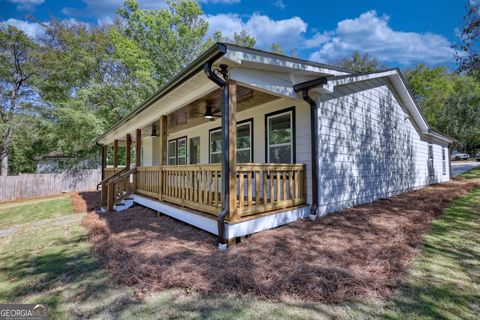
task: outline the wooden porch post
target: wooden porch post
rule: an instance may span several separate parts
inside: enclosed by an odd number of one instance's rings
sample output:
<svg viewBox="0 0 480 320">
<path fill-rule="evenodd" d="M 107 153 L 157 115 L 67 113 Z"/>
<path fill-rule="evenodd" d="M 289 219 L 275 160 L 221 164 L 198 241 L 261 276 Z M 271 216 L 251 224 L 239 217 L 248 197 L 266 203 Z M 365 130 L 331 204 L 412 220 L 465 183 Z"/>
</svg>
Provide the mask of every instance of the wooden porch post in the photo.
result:
<svg viewBox="0 0 480 320">
<path fill-rule="evenodd" d="M 159 168 L 160 172 L 159 177 L 159 200 L 162 201 L 163 185 L 162 180 L 163 182 L 163 173 L 162 169 L 163 165 L 166 165 L 167 153 L 167 116 L 163 115 L 159 120 L 158 125 L 159 139 Z"/>
<path fill-rule="evenodd" d="M 138 169 L 141 165 L 141 148 L 142 144 L 141 129 L 136 129 L 135 144 L 135 167 Z M 138 173 L 136 171 L 133 177 L 133 191 L 134 193 L 137 189 L 138 182 L 137 181 L 138 177 Z"/>
<path fill-rule="evenodd" d="M 103 145 L 103 148 L 102 153 L 103 151 L 102 160 L 102 182 L 106 177 L 105 170 L 107 166 L 108 162 L 108 145 Z M 106 188 L 107 188 L 105 184 L 102 184 L 101 189 L 101 206 L 105 206 L 107 203 L 107 192 Z"/>
<path fill-rule="evenodd" d="M 141 148 L 142 144 L 141 129 L 136 129 L 136 137 L 135 144 L 136 142 L 135 149 L 135 164 L 137 168 L 141 166 Z"/>
<path fill-rule="evenodd" d="M 229 164 L 228 168 L 229 180 L 229 186 L 225 186 L 229 188 L 229 203 L 227 204 L 229 207 L 229 217 L 230 221 L 234 221 L 240 219 L 240 216 L 238 215 L 236 201 L 237 203 L 236 182 L 236 134 L 237 130 L 236 123 L 236 116 L 237 94 L 237 85 L 235 81 L 229 80 L 227 84 L 229 87 L 229 111 L 228 120 L 229 142 L 229 148 L 227 151 L 229 155 Z"/>
<path fill-rule="evenodd" d="M 118 140 L 116 139 L 114 140 L 113 149 L 114 149 L 113 152 L 114 152 L 113 157 L 113 164 L 114 172 L 115 174 L 115 170 L 118 166 Z"/>
<path fill-rule="evenodd" d="M 126 148 L 125 153 L 126 151 L 125 160 L 125 165 L 126 169 L 130 169 L 131 161 L 131 143 L 132 141 L 131 136 L 132 135 L 128 134 L 126 136 Z"/>
</svg>

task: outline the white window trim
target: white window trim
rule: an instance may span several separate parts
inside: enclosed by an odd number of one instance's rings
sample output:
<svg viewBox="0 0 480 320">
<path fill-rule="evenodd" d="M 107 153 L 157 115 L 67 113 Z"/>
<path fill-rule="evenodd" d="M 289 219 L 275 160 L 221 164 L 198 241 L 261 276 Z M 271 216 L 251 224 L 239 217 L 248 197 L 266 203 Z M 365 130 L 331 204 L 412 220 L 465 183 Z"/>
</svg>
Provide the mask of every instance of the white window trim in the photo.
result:
<svg viewBox="0 0 480 320">
<path fill-rule="evenodd" d="M 293 112 L 294 111 L 291 110 L 281 113 L 269 116 L 267 116 L 267 137 L 266 141 L 267 145 L 267 162 L 270 163 L 270 150 L 273 146 L 274 147 L 290 146 L 290 155 L 291 163 L 293 163 L 293 139 L 294 135 L 293 130 Z M 290 139 L 290 143 L 270 144 L 270 138 L 269 140 L 270 134 L 270 119 L 278 117 L 285 115 L 285 114 L 289 114 L 290 118 L 290 128 L 291 132 Z"/>
</svg>

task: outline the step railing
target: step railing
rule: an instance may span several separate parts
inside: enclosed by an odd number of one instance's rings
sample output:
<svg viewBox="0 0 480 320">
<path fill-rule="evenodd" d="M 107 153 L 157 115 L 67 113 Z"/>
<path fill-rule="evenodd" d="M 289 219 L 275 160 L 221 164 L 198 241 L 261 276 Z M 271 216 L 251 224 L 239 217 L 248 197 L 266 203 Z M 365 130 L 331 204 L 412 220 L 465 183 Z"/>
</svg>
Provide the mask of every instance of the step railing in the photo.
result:
<svg viewBox="0 0 480 320">
<path fill-rule="evenodd" d="M 135 192 L 134 179 L 138 168 L 129 169 L 123 170 L 110 177 L 110 179 L 105 183 L 106 195 L 106 207 L 107 211 L 113 211 L 114 205 L 121 201 Z M 102 186 L 102 194 L 104 189 Z"/>
</svg>

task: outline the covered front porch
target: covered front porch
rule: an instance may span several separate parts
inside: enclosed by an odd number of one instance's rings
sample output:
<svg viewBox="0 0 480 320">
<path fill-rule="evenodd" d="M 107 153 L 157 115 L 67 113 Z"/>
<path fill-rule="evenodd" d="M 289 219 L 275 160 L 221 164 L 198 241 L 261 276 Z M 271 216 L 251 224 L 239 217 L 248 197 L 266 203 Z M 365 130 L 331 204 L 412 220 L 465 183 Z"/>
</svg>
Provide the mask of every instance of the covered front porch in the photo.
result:
<svg viewBox="0 0 480 320">
<path fill-rule="evenodd" d="M 309 211 L 308 202 L 312 194 L 310 186 L 312 179 L 311 171 L 310 134 L 311 130 L 309 126 L 310 106 L 293 92 L 289 83 L 285 83 L 285 89 L 278 84 L 274 87 L 262 87 L 260 82 L 256 84 L 245 74 L 230 74 L 230 64 L 215 65 L 200 58 L 198 63 L 181 82 L 168 85 L 149 101 L 117 124 L 99 139 L 103 149 L 102 205 L 108 212 L 116 209 L 127 199 L 183 221 L 218 235 L 221 245 L 232 239 L 308 217 Z"/>
</svg>

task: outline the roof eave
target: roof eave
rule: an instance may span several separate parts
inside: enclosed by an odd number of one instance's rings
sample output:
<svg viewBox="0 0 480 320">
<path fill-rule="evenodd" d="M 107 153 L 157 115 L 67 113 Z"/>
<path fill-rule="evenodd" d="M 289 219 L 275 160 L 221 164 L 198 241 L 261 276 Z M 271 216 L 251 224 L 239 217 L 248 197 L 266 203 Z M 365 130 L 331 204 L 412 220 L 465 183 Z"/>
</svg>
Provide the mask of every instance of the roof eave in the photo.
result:
<svg viewBox="0 0 480 320">
<path fill-rule="evenodd" d="M 216 43 L 185 68 L 151 96 L 147 99 L 139 106 L 133 110 L 126 116 L 121 119 L 95 140 L 95 144 L 102 144 L 99 142 L 118 127 L 127 122 L 147 108 L 158 99 L 167 94 L 179 85 L 185 81 L 192 75 L 201 71 L 205 63 L 212 60 L 217 60 L 227 53 L 227 46 L 222 43 Z"/>
</svg>

